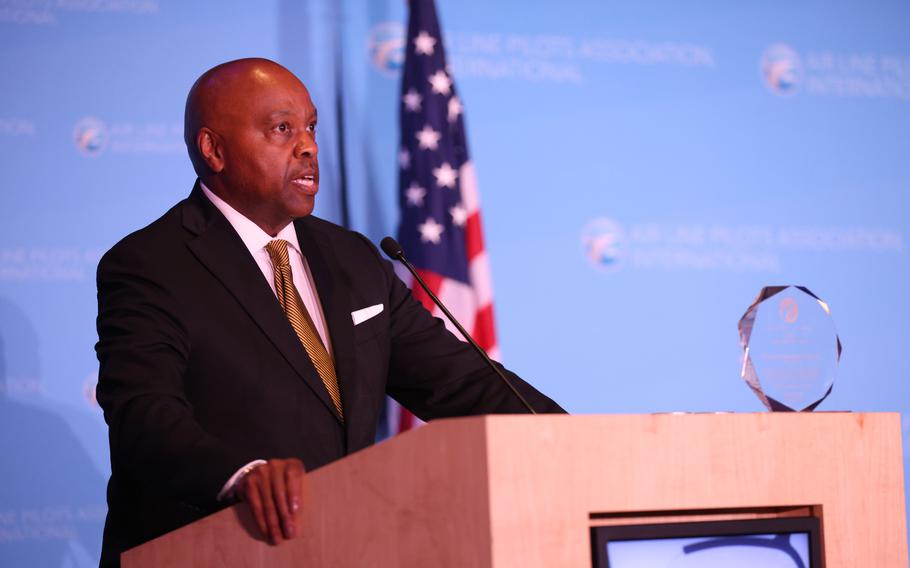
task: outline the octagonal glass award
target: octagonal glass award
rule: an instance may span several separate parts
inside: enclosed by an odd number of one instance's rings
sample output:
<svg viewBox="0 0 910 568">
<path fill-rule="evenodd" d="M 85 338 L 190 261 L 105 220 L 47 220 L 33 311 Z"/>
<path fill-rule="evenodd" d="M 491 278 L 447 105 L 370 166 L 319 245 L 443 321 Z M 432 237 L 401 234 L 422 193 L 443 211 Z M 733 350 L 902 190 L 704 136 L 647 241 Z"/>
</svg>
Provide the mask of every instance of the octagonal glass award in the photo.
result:
<svg viewBox="0 0 910 568">
<path fill-rule="evenodd" d="M 770 286 L 763 289 L 739 321 L 740 341 L 744 351 L 741 376 L 770 411 L 811 411 L 829 395 L 832 389 L 842 348 L 828 305 L 804 286 Z"/>
</svg>

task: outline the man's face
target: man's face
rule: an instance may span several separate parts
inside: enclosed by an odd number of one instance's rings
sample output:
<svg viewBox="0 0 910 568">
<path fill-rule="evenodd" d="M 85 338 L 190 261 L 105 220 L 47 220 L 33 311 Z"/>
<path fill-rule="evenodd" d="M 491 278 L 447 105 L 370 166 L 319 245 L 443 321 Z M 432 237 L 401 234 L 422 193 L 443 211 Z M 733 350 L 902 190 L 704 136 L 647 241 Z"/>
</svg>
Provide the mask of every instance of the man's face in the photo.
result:
<svg viewBox="0 0 910 568">
<path fill-rule="evenodd" d="M 317 145 L 315 140 L 316 110 L 304 85 L 285 69 L 267 67 L 253 70 L 245 80 L 236 82 L 228 90 L 230 94 L 218 100 L 219 121 L 212 129 L 219 137 L 223 156 L 223 167 L 216 175 L 219 194 L 235 208 L 273 236 L 294 219 L 308 215 L 312 212 L 319 183 Z"/>
</svg>

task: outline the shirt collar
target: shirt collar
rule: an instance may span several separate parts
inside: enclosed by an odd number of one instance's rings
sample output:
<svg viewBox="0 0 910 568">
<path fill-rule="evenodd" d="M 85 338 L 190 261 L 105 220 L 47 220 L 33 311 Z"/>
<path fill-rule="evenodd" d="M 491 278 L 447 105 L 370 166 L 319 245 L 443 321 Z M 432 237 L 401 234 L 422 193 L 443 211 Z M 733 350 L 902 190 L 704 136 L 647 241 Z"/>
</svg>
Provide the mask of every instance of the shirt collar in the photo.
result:
<svg viewBox="0 0 910 568">
<path fill-rule="evenodd" d="M 260 251 L 271 241 L 275 239 L 283 239 L 301 255 L 297 234 L 292 223 L 287 224 L 274 238 L 269 235 L 256 224 L 214 193 L 200 181 L 200 187 L 205 195 L 219 211 L 223 214 L 242 240 L 251 253 L 255 255 Z"/>
</svg>

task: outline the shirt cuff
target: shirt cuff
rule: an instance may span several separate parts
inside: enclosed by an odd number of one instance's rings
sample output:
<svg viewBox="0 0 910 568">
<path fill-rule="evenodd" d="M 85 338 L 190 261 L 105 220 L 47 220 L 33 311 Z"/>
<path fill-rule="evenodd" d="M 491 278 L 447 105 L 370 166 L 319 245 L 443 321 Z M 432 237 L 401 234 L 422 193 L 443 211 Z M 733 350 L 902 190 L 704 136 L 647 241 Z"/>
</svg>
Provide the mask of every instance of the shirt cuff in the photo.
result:
<svg viewBox="0 0 910 568">
<path fill-rule="evenodd" d="M 244 477 L 256 467 L 268 463 L 264 460 L 258 459 L 248 463 L 236 471 L 226 482 L 217 496 L 217 501 L 225 501 L 233 499 L 237 485 L 241 480 Z"/>
</svg>

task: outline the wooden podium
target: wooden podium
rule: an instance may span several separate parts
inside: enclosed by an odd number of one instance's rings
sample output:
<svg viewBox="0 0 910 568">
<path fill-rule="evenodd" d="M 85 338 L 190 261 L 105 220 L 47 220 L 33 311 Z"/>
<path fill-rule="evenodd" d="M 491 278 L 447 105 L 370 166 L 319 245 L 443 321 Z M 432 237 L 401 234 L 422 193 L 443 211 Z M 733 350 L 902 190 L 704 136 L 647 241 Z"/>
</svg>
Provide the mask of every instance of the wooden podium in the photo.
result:
<svg viewBox="0 0 910 568">
<path fill-rule="evenodd" d="M 590 527 L 597 525 L 800 516 L 820 518 L 826 568 L 908 567 L 900 420 L 898 414 L 844 413 L 764 413 L 760 414 L 675 414 L 590 416 L 494 416 L 436 421 L 308 474 L 300 538 L 274 547 L 258 539 L 246 505 L 237 505 L 126 552 L 122 558 L 124 568 L 168 567 L 394 566 L 413 567 L 591 567 Z"/>
</svg>

